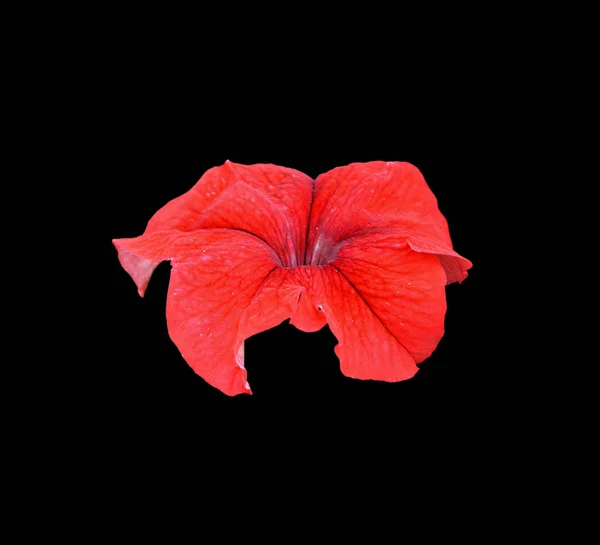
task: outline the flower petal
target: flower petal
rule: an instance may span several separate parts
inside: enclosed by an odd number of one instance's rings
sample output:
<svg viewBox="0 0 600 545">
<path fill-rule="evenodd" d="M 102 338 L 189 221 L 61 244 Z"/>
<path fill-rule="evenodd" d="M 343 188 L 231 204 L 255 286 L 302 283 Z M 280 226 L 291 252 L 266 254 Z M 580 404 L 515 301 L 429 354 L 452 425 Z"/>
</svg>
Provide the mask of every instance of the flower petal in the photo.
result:
<svg viewBox="0 0 600 545">
<path fill-rule="evenodd" d="M 453 251 L 446 220 L 438 209 L 437 201 L 418 169 L 409 163 L 376 161 L 367 163 L 357 163 L 334 169 L 318 177 L 315 186 L 315 196 L 311 213 L 307 253 L 308 263 L 318 265 L 326 264 L 331 260 L 336 244 L 359 232 L 368 230 L 395 229 L 401 231 L 414 251 L 439 255 L 447 274 L 447 283 L 464 280 L 472 263 Z"/>
<path fill-rule="evenodd" d="M 206 229 L 188 233 L 159 233 L 118 242 L 122 249 L 141 258 L 156 261 L 169 258 L 173 262 L 167 302 L 167 323 L 171 338 L 194 371 L 212 385 L 229 395 L 251 393 L 244 364 L 243 340 L 249 336 L 240 326 L 243 317 L 261 287 L 280 265 L 279 259 L 269 246 L 253 235 L 230 229 Z M 273 326 L 263 323 L 264 317 L 255 314 L 252 319 L 253 334 Z"/>
<path fill-rule="evenodd" d="M 444 320 L 446 309 L 445 287 L 446 277 L 443 267 L 435 255 L 415 252 L 407 243 L 403 235 L 391 230 L 383 233 L 366 233 L 355 235 L 342 243 L 331 266 L 338 270 L 359 294 L 370 310 L 392 335 L 410 354 L 416 363 L 422 362 L 435 350 L 444 333 Z"/>
<path fill-rule="evenodd" d="M 157 212 L 150 221 L 143 236 L 172 231 L 187 232 L 210 228 L 230 228 L 254 234 L 274 249 L 284 266 L 295 267 L 304 262 L 306 234 L 314 184 L 313 180 L 297 170 L 266 164 L 259 164 L 250 166 L 235 164 L 228 161 L 222 166 L 209 169 L 191 190 L 170 202 Z M 119 245 L 118 239 L 114 242 L 119 252 L 119 258 L 122 265 L 135 281 L 139 292 L 143 296 L 151 275 L 158 263 L 150 259 L 131 255 L 123 244 Z"/>
<path fill-rule="evenodd" d="M 313 302 L 311 294 L 313 279 L 318 270 L 313 267 L 301 267 L 295 269 L 277 268 L 261 286 L 242 318 L 240 326 L 240 337 L 247 338 L 255 334 L 276 326 L 286 319 L 291 318 L 291 324 L 306 332 L 315 332 L 326 325 L 326 318 L 322 312 L 317 309 L 318 305 Z"/>
<path fill-rule="evenodd" d="M 418 370 L 413 357 L 377 317 L 369 306 L 340 270 L 332 266 L 320 267 L 303 267 L 291 270 L 278 268 L 262 284 L 240 323 L 238 341 L 275 326 L 292 315 L 291 323 L 303 331 L 316 331 L 328 323 L 339 342 L 335 350 L 340 359 L 342 372 L 348 376 L 356 378 L 395 381 L 411 378 Z"/>
<path fill-rule="evenodd" d="M 343 374 L 350 377 L 364 380 L 369 379 L 391 382 L 406 380 L 415 375 L 418 370 L 413 357 L 378 317 L 366 301 L 341 271 L 333 266 L 328 266 L 321 268 L 315 268 L 315 274 L 310 294 L 312 299 L 322 310 L 332 331 L 339 343 L 335 348 Z"/>
</svg>

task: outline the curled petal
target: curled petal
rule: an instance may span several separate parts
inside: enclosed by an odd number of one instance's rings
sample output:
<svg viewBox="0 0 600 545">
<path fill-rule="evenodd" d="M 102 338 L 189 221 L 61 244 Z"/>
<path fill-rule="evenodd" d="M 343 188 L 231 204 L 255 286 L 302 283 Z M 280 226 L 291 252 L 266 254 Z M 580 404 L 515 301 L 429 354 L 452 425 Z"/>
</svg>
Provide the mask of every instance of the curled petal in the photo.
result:
<svg viewBox="0 0 600 545">
<path fill-rule="evenodd" d="M 414 359 L 409 352 L 372 310 L 369 305 L 353 285 L 339 270 L 331 265 L 317 270 L 311 292 L 313 299 L 321 301 L 320 305 L 332 332 L 340 343 L 334 349 L 339 358 L 342 372 L 347 376 L 360 379 L 369 379 L 393 382 L 405 380 L 414 376 L 418 370 Z"/>
<path fill-rule="evenodd" d="M 437 201 L 419 170 L 409 163 L 376 161 L 367 163 L 357 163 L 334 169 L 318 177 L 315 186 L 315 195 L 310 221 L 307 254 L 309 263 L 319 265 L 330 263 L 338 243 L 362 232 L 394 229 L 403 235 L 414 251 L 437 254 L 447 274 L 448 283 L 463 280 L 472 264 L 453 250 L 446 220 L 439 210 Z"/>
<path fill-rule="evenodd" d="M 253 235 L 228 229 L 206 229 L 189 233 L 173 234 L 169 237 L 162 233 L 120 242 L 121 247 L 140 258 L 153 260 L 172 259 L 172 269 L 167 302 L 167 324 L 171 338 L 194 371 L 212 385 L 230 396 L 250 392 L 244 362 L 243 341 L 249 335 L 239 334 L 242 317 L 263 285 L 279 265 L 279 259 L 270 247 Z M 261 318 L 254 315 L 253 326 L 257 332 L 261 330 Z"/>
<path fill-rule="evenodd" d="M 443 335 L 446 306 L 445 289 L 446 277 L 443 267 L 435 255 L 415 252 L 401 235 L 391 230 L 383 233 L 366 233 L 352 237 L 342 243 L 331 266 L 336 268 L 360 295 L 367 307 L 392 335 L 410 354 L 416 363 L 420 363 L 434 351 Z"/>
<path fill-rule="evenodd" d="M 173 232 L 192 232 L 199 229 L 228 228 L 250 233 L 261 239 L 273 249 L 284 266 L 293 267 L 299 266 L 304 259 L 307 227 L 314 186 L 313 180 L 297 170 L 266 164 L 246 166 L 227 161 L 224 165 L 208 170 L 194 186 L 183 195 L 169 202 L 152 217 L 143 236 L 149 236 L 160 233 L 167 235 Z M 151 275 L 158 263 L 150 258 L 142 258 L 129 252 L 124 244 L 115 241 L 119 254 L 120 262 L 137 284 L 139 293 L 143 296 Z"/>
<path fill-rule="evenodd" d="M 263 284 L 259 290 L 243 316 L 240 328 L 240 337 L 247 338 L 257 333 L 276 326 L 286 319 L 291 318 L 291 324 L 303 331 L 308 332 L 318 331 L 326 325 L 326 317 L 319 309 L 319 304 L 314 300 L 312 287 L 315 275 L 319 272 L 313 267 L 302 267 L 294 269 L 277 268 Z"/>
</svg>

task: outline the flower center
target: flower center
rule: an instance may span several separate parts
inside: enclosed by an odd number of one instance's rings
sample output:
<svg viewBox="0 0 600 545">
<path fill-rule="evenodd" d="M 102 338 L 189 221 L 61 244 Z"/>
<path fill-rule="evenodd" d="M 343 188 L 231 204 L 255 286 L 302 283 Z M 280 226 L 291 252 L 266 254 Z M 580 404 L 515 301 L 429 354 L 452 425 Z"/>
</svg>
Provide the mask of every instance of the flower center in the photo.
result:
<svg viewBox="0 0 600 545">
<path fill-rule="evenodd" d="M 320 234 L 315 240 L 312 246 L 307 251 L 306 265 L 321 266 L 328 264 L 335 259 L 339 245 L 335 244 L 333 240 L 326 236 Z"/>
</svg>

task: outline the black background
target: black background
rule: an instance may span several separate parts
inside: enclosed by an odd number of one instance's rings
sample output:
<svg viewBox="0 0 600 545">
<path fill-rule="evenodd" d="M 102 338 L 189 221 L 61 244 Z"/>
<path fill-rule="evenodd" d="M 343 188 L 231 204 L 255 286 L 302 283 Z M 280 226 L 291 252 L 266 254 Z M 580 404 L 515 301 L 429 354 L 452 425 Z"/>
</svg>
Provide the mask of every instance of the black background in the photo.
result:
<svg viewBox="0 0 600 545">
<path fill-rule="evenodd" d="M 81 118 L 92 138 L 81 146 L 88 149 L 81 171 L 82 180 L 95 179 L 94 186 L 80 192 L 90 196 L 89 206 L 81 207 L 93 237 L 90 270 L 100 278 L 85 292 L 93 294 L 93 332 L 79 353 L 100 363 L 80 363 L 94 376 L 80 395 L 96 394 L 93 410 L 113 436 L 132 443 L 139 434 L 160 437 L 164 433 L 179 432 L 185 437 L 248 434 L 265 427 L 271 435 L 301 428 L 326 435 L 333 430 L 349 430 L 359 443 L 371 432 L 390 438 L 413 425 L 422 430 L 484 430 L 505 405 L 499 385 L 507 372 L 499 352 L 498 330 L 492 322 L 501 301 L 490 276 L 499 248 L 490 240 L 496 227 L 490 215 L 498 197 L 508 191 L 498 171 L 510 154 L 510 143 L 498 140 L 499 115 L 481 92 L 477 102 L 470 100 L 488 84 L 473 77 L 456 88 L 443 74 L 429 74 L 433 81 L 426 86 L 415 75 L 394 84 L 393 71 L 382 68 L 383 79 L 370 79 L 355 66 L 349 73 L 337 68 L 321 78 L 280 68 L 275 78 L 267 65 L 180 66 L 164 60 L 156 70 L 155 60 L 125 57 L 94 80 L 94 98 L 86 107 L 94 116 Z M 191 188 L 206 170 L 227 160 L 244 164 L 273 163 L 301 170 L 313 178 L 335 167 L 355 162 L 378 160 L 411 162 L 422 171 L 448 222 L 455 249 L 475 264 L 464 283 L 447 286 L 446 332 L 437 349 L 413 379 L 395 384 L 355 380 L 342 376 L 334 349 L 336 341 L 328 328 L 308 335 L 285 323 L 246 341 L 245 359 L 254 396 L 229 397 L 208 385 L 186 363 L 168 336 L 165 309 L 170 266 L 164 262 L 156 269 L 143 300 L 119 263 L 111 239 L 142 235 L 148 220 L 161 206 Z"/>
<path fill-rule="evenodd" d="M 92 406 L 92 448 L 102 460 L 99 475 L 113 483 L 113 475 L 132 474 L 137 482 L 152 487 L 155 473 L 182 478 L 196 474 L 205 482 L 230 482 L 228 490 L 247 490 L 242 502 L 254 502 L 268 476 L 282 474 L 282 486 L 298 486 L 335 475 L 350 487 L 360 475 L 380 474 L 383 487 L 413 474 L 413 461 L 426 461 L 417 478 L 436 473 L 461 479 L 460 466 L 470 465 L 470 473 L 479 471 L 482 459 L 496 473 L 495 459 L 507 446 L 499 440 L 512 425 L 506 415 L 515 413 L 513 392 L 505 386 L 514 361 L 504 356 L 513 349 L 509 339 L 511 325 L 498 312 L 505 302 L 498 290 L 502 246 L 493 241 L 498 222 L 492 211 L 511 182 L 498 174 L 505 148 L 488 139 L 494 118 L 451 101 L 424 105 L 396 99 L 394 88 L 380 102 L 371 95 L 365 102 L 344 102 L 343 90 L 328 95 L 326 86 L 303 86 L 296 81 L 259 88 L 271 92 L 254 103 L 257 94 L 247 87 L 216 85 L 213 93 L 177 81 L 168 95 L 134 77 L 136 85 L 116 87 L 106 100 L 96 103 L 98 136 L 94 140 L 93 161 L 86 161 L 83 180 L 91 173 L 95 181 L 85 223 L 94 236 L 87 236 L 77 255 L 87 254 L 95 281 L 82 287 L 81 300 L 91 321 L 74 321 L 89 333 L 77 340 L 76 402 L 67 407 L 77 419 L 78 406 Z M 327 327 L 317 333 L 305 334 L 285 323 L 246 341 L 245 362 L 254 395 L 229 397 L 207 384 L 188 366 L 168 336 L 165 311 L 170 265 L 164 262 L 156 269 L 143 300 L 119 263 L 111 239 L 142 235 L 149 218 L 164 204 L 191 188 L 206 170 L 227 160 L 245 164 L 264 162 L 295 168 L 313 177 L 332 168 L 354 162 L 378 160 L 411 162 L 422 171 L 448 222 L 455 249 L 475 264 L 463 284 L 447 286 L 446 332 L 437 349 L 413 379 L 395 384 L 355 380 L 342 375 L 334 349 L 336 341 Z M 220 98 L 214 95 L 227 87 L 236 91 Z M 188 89 L 182 104 L 174 90 Z M 294 94 L 285 94 L 291 84 Z"/>
<path fill-rule="evenodd" d="M 396 501 L 402 496 L 429 517 L 429 507 L 458 508 L 470 528 L 475 518 L 460 500 L 468 476 L 494 496 L 489 476 L 505 476 L 524 448 L 512 439 L 515 408 L 522 370 L 547 364 L 539 355 L 525 356 L 513 338 L 514 322 L 525 313 L 520 303 L 510 308 L 501 289 L 505 280 L 520 276 L 522 266 L 515 254 L 529 247 L 510 230 L 526 184 L 521 182 L 515 156 L 518 141 L 536 142 L 524 121 L 539 97 L 527 98 L 520 75 L 502 69 L 477 40 L 465 39 L 463 52 L 448 47 L 461 33 L 451 24 L 452 41 L 439 40 L 434 20 L 422 35 L 403 46 L 399 39 L 415 21 L 380 15 L 371 28 L 386 39 L 379 50 L 370 52 L 363 22 L 347 29 L 352 36 L 325 53 L 319 32 L 294 32 L 287 24 L 263 33 L 248 24 L 250 36 L 236 42 L 229 18 L 193 18 L 189 45 L 167 38 L 158 27 L 144 24 L 137 15 L 123 30 L 123 44 L 110 24 L 93 37 L 93 50 L 82 49 L 79 40 L 65 40 L 65 55 L 52 56 L 47 77 L 36 77 L 36 88 L 52 116 L 40 138 L 51 159 L 28 176 L 51 188 L 66 210 L 49 207 L 62 228 L 41 264 L 51 263 L 66 285 L 64 291 L 52 285 L 37 262 L 32 291 L 50 290 L 56 299 L 48 325 L 56 351 L 41 343 L 45 357 L 21 366 L 51 399 L 34 410 L 50 422 L 42 446 L 31 449 L 33 467 L 50 456 L 58 440 L 56 429 L 69 422 L 67 449 L 57 449 L 62 462 L 78 476 L 93 475 L 109 491 L 107 505 L 122 503 L 124 520 L 138 504 L 125 493 L 129 485 L 138 497 L 158 489 L 157 475 L 178 486 L 199 474 L 203 483 L 190 490 L 192 498 L 214 501 L 205 486 L 214 480 L 229 498 L 216 506 L 232 520 L 249 505 L 262 504 L 261 492 L 271 475 L 292 492 L 304 477 L 310 486 L 308 511 L 336 471 L 356 497 L 358 475 L 381 474 L 377 483 L 392 493 L 393 523 L 407 518 Z M 447 286 L 448 307 L 445 337 L 414 379 L 396 384 L 353 380 L 342 376 L 329 329 L 307 335 L 285 324 L 246 341 L 246 364 L 254 395 L 231 398 L 209 386 L 188 367 L 169 337 L 164 316 L 170 265 L 163 263 L 156 271 L 143 300 L 120 265 L 111 239 L 141 235 L 149 218 L 169 200 L 188 190 L 206 170 L 227 160 L 246 164 L 269 162 L 299 169 L 313 177 L 334 167 L 358 161 L 410 161 L 422 171 L 448 221 L 455 249 L 475 264 L 464 284 Z M 68 84 L 57 85 L 56 65 L 62 58 L 75 54 L 78 58 L 67 66 Z M 441 502 L 439 482 L 428 482 L 431 474 L 457 478 Z M 351 516 L 363 519 L 361 507 L 389 494 L 362 495 Z M 421 482 L 418 501 L 403 486 L 413 474 Z M 74 293 L 79 309 L 66 310 L 66 293 Z M 424 49 L 433 51 L 431 60 L 409 62 Z M 505 57 L 506 36 L 497 40 L 498 57 Z M 106 526 L 105 509 L 91 509 L 103 518 L 91 530 Z M 62 180 L 71 168 L 77 172 L 74 186 Z M 504 509 L 502 521 L 486 528 L 495 532 L 507 523 Z M 293 55 L 279 53 L 289 43 L 298 46 Z M 84 491 L 103 501 L 94 488 L 83 483 Z M 34 252 L 37 239 L 27 236 L 27 249 Z M 63 486 L 62 473 L 52 468 L 59 481 L 52 494 Z M 381 20 L 388 20 L 394 29 L 380 32 Z M 251 48 L 260 37 L 265 41 L 261 52 Z M 38 127 L 24 124 L 23 130 L 39 135 Z M 60 389 L 45 381 L 59 375 Z M 476 491 L 469 498 L 486 508 Z M 521 495 L 521 481 L 508 500 Z M 54 404 L 65 410 L 56 415 L 49 410 Z M 430 516 L 428 527 L 443 527 Z M 273 513 L 262 508 L 271 526 Z M 135 35 L 144 28 L 150 39 Z M 540 342 L 525 343 L 531 352 Z M 160 498 L 170 503 L 177 493 Z M 204 30 L 216 28 L 217 38 Z"/>
</svg>

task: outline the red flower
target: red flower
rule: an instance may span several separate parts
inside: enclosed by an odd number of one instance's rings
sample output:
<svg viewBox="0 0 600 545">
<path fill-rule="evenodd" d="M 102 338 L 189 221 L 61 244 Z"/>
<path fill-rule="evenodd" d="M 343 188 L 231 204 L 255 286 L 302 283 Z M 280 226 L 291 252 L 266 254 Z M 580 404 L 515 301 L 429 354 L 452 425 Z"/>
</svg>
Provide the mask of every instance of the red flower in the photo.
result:
<svg viewBox="0 0 600 545">
<path fill-rule="evenodd" d="M 291 323 L 304 332 L 317 331 L 327 323 L 340 343 L 335 347 L 344 374 L 352 378 L 399 381 L 411 378 L 418 371 L 417 364 L 429 357 L 443 336 L 446 306 L 444 285 L 465 279 L 471 263 L 453 251 L 446 221 L 439 211 L 436 200 L 418 169 L 407 163 L 369 162 L 336 168 L 314 180 L 296 170 L 266 164 L 247 166 L 229 162 L 208 170 L 190 191 L 168 203 L 154 215 L 142 237 L 114 240 L 122 266 L 132 276 L 142 297 L 152 274 L 160 261 L 171 260 L 172 271 L 167 304 L 167 319 L 170 336 L 194 371 L 225 394 L 251 393 L 244 364 L 244 340 L 291 317 Z"/>
</svg>

